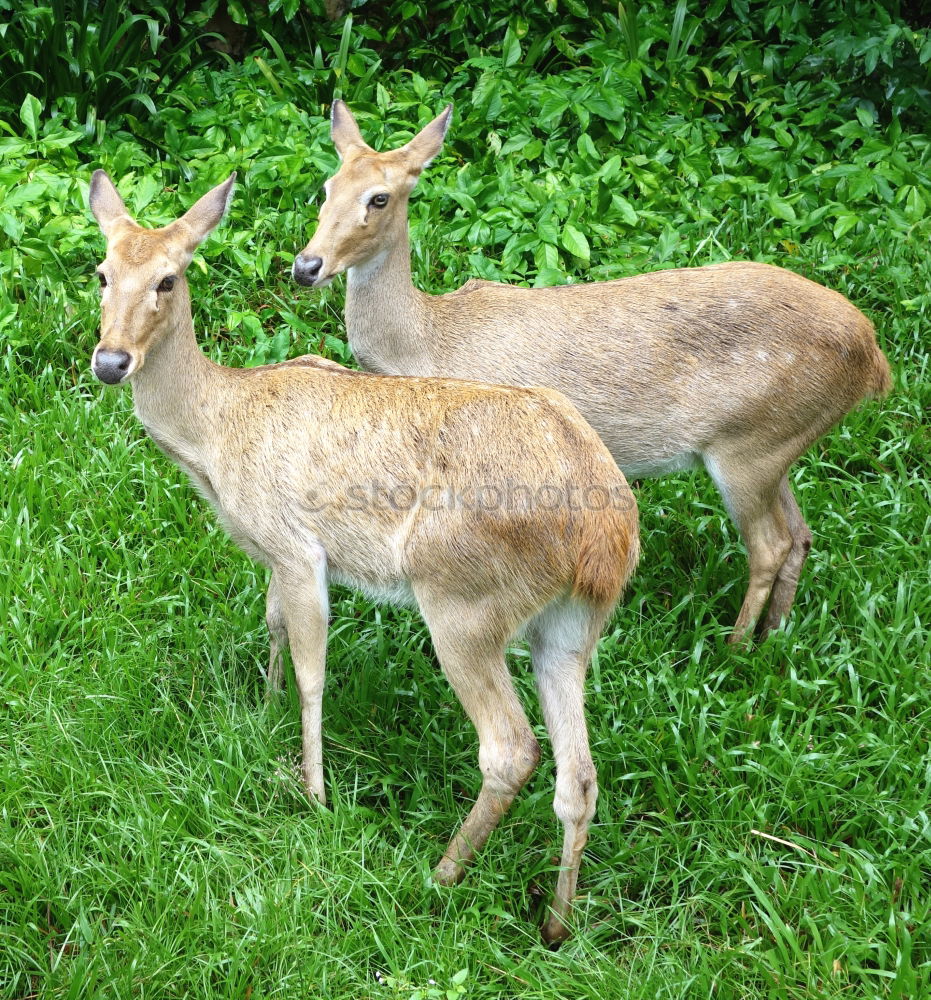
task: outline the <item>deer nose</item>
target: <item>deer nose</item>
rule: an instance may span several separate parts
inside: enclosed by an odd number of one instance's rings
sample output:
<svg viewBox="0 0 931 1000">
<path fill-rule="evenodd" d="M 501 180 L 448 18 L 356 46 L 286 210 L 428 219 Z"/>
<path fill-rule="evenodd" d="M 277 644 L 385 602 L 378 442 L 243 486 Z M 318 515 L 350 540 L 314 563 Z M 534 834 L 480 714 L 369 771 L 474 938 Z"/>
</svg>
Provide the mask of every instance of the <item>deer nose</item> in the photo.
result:
<svg viewBox="0 0 931 1000">
<path fill-rule="evenodd" d="M 292 271 L 294 279 L 300 284 L 308 286 L 313 285 L 319 276 L 323 261 L 320 257 L 305 258 L 302 254 L 298 254 L 295 258 Z"/>
<path fill-rule="evenodd" d="M 113 385 L 121 381 L 129 369 L 132 361 L 131 355 L 127 351 L 117 350 L 98 350 L 95 356 L 92 367 L 97 378 L 106 384 Z"/>
</svg>

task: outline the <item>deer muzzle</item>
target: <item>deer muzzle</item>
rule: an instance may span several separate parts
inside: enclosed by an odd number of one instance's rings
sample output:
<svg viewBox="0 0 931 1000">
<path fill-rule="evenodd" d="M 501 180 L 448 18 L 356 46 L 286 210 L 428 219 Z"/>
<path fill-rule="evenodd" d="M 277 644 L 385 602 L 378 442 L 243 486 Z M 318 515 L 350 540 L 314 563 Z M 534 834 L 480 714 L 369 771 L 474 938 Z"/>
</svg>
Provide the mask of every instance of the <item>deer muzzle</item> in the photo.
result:
<svg viewBox="0 0 931 1000">
<path fill-rule="evenodd" d="M 303 253 L 299 253 L 295 258 L 292 270 L 293 277 L 297 283 L 306 286 L 313 286 L 319 278 L 323 264 L 322 257 L 305 257 Z"/>
<path fill-rule="evenodd" d="M 128 352 L 121 350 L 110 350 L 98 348 L 95 352 L 92 361 L 92 369 L 96 377 L 105 384 L 112 385 L 118 384 L 128 376 L 132 365 L 132 357 Z"/>
</svg>

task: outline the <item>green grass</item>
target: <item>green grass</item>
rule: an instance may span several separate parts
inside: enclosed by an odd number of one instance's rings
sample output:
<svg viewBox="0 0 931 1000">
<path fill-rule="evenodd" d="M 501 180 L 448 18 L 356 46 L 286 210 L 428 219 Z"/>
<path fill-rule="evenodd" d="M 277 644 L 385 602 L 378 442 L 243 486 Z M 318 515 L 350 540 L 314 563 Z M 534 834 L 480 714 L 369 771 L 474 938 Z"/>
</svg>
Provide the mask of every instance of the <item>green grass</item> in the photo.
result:
<svg viewBox="0 0 931 1000">
<path fill-rule="evenodd" d="M 559 833 L 550 808 L 553 770 L 547 759 L 461 887 L 432 887 L 429 870 L 477 788 L 474 735 L 439 672 L 418 618 L 340 593 L 334 603 L 325 709 L 329 811 L 307 806 L 296 774 L 300 722 L 295 691 L 267 705 L 259 672 L 266 655 L 262 574 L 232 547 L 178 472 L 142 437 L 127 394 L 101 389 L 85 371 L 93 336 L 93 303 L 81 305 L 83 353 L 72 372 L 35 368 L 7 353 L 2 414 L 11 448 L 2 539 L 6 559 L 0 776 L 0 990 L 2 996 L 391 997 L 460 995 L 452 977 L 467 968 L 461 995 L 540 997 L 922 996 L 928 984 L 931 850 L 927 611 L 928 473 L 920 447 L 918 347 L 888 404 L 862 408 L 799 464 L 794 481 L 817 539 L 789 627 L 752 652 L 733 652 L 723 641 L 738 606 L 745 568 L 742 550 L 709 484 L 700 477 L 651 482 L 640 488 L 644 549 L 641 570 L 602 643 L 590 682 L 589 719 L 602 792 L 582 875 L 577 936 L 556 955 L 545 951 L 536 932 L 553 880 Z M 539 725 L 525 654 L 517 650 L 514 672 Z M 886 335 L 905 344 L 907 324 L 894 323 Z"/>
<path fill-rule="evenodd" d="M 602 793 L 580 879 L 576 937 L 551 954 L 537 934 L 554 881 L 560 834 L 551 809 L 553 770 L 548 755 L 460 887 L 434 887 L 429 872 L 478 789 L 475 735 L 439 671 L 418 616 L 334 593 L 324 714 L 328 810 L 307 805 L 297 774 L 300 734 L 296 690 L 265 700 L 264 574 L 235 549 L 181 475 L 143 436 L 127 394 L 102 388 L 87 372 L 98 319 L 89 268 L 103 247 L 82 200 L 96 147 L 58 120 L 42 123 L 42 138 L 0 145 L 0 319 L 6 320 L 0 371 L 0 424 L 5 476 L 0 542 L 5 633 L 0 649 L 0 998 L 438 998 L 869 998 L 921 1000 L 931 994 L 931 605 L 927 545 L 931 524 L 928 216 L 912 191 L 927 190 L 929 145 L 923 134 L 870 122 L 797 124 L 822 102 L 752 111 L 754 135 L 701 103 L 682 111 L 698 54 L 683 43 L 676 60 L 683 87 L 663 92 L 656 75 L 620 137 L 593 117 L 594 157 L 570 121 L 521 117 L 586 82 L 584 66 L 550 77 L 509 66 L 499 109 L 481 64 L 424 97 L 422 79 L 402 72 L 365 100 L 372 141 L 392 141 L 454 96 L 458 109 L 449 144 L 414 196 L 415 279 L 426 289 L 453 288 L 474 272 L 533 283 L 562 275 L 604 277 L 736 257 L 776 261 L 840 289 L 871 316 L 894 369 L 894 394 L 857 411 L 805 455 L 791 474 L 815 540 L 789 625 L 751 651 L 725 645 L 746 581 L 744 549 L 705 476 L 638 483 L 643 543 L 642 565 L 600 646 L 589 680 L 589 725 Z M 252 64 L 201 77 L 164 109 L 163 160 L 125 131 L 99 153 L 146 222 L 163 221 L 233 167 L 242 173 L 233 214 L 192 269 L 197 323 L 210 355 L 237 365 L 316 348 L 343 359 L 341 284 L 316 297 L 296 290 L 285 273 L 315 214 L 305 203 L 334 163 L 320 111 L 268 90 Z M 514 676 L 545 746 L 525 650 L 514 650 Z M 581 226 L 591 242 L 591 261 L 575 260 L 558 247 L 562 225 Z M 499 140 L 527 128 L 525 145 L 499 154 L 486 143 L 492 109 Z M 611 214 L 612 191 L 623 190 L 638 218 Z M 591 177 L 616 154 L 625 156 L 620 172 L 594 184 Z M 757 159 L 770 135 L 781 136 L 775 158 Z M 285 89 L 298 86 L 269 58 Z"/>
</svg>

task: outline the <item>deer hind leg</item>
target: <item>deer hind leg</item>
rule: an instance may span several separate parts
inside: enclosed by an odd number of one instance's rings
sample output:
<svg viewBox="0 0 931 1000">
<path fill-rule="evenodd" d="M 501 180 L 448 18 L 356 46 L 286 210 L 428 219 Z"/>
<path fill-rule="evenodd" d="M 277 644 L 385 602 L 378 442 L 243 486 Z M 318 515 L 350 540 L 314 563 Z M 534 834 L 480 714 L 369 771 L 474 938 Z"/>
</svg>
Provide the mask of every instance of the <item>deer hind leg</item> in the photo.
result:
<svg viewBox="0 0 931 1000">
<path fill-rule="evenodd" d="M 732 644 L 741 643 L 764 609 L 778 575 L 793 546 L 793 539 L 779 495 L 779 480 L 767 483 L 762 470 L 745 458 L 728 458 L 727 462 L 706 455 L 705 463 L 744 539 L 747 548 L 749 565 L 749 582 L 743 603 L 729 639 Z"/>
<path fill-rule="evenodd" d="M 269 633 L 270 643 L 269 663 L 266 678 L 269 692 L 280 691 L 284 688 L 283 655 L 289 644 L 287 629 L 276 577 L 274 571 L 270 578 L 266 599 L 266 622 Z"/>
<path fill-rule="evenodd" d="M 802 567 L 810 551 L 812 540 L 812 534 L 802 515 L 787 478 L 783 477 L 779 487 L 779 498 L 784 516 L 792 537 L 792 547 L 777 574 L 772 590 L 768 611 L 759 628 L 759 633 L 761 638 L 779 626 L 783 619 L 787 618 L 793 604 Z"/>
<path fill-rule="evenodd" d="M 415 594 L 430 631 L 438 658 L 446 676 L 476 729 L 479 740 L 479 764 L 482 775 L 482 786 L 476 802 L 459 830 L 451 840 L 435 870 L 434 877 L 442 884 L 454 884 L 463 878 L 466 864 L 483 845 L 533 771 L 539 759 L 539 747 L 518 699 L 504 657 L 504 648 L 509 635 L 496 632 L 490 624 L 490 615 L 477 614 L 474 606 L 462 601 L 449 601 L 415 586 Z"/>
<path fill-rule="evenodd" d="M 579 868 L 598 794 L 597 777 L 590 750 L 584 708 L 584 683 L 589 661 L 607 613 L 571 599 L 553 603 L 534 619 L 528 629 L 533 666 L 544 718 L 552 745 L 556 764 L 554 810 L 564 829 L 560 871 L 550 915 L 543 927 L 543 937 L 552 946 L 569 936 L 568 918 L 576 888 Z"/>
</svg>

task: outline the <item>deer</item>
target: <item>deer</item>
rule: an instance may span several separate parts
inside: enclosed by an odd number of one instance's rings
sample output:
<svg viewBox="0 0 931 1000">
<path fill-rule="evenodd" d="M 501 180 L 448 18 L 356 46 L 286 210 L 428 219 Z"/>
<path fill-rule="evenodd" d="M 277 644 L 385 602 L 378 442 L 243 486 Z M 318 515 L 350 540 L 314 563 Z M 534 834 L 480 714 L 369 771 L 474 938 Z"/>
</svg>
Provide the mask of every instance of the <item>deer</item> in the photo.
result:
<svg viewBox="0 0 931 1000">
<path fill-rule="evenodd" d="M 301 707 L 303 784 L 310 800 L 325 803 L 322 740 L 322 713 L 330 582 L 357 588 L 373 598 L 420 608 L 442 669 L 478 733 L 482 784 L 474 805 L 433 872 L 438 884 L 457 883 L 536 766 L 541 751 L 514 688 L 504 654 L 514 636 L 527 638 L 539 696 L 556 763 L 554 810 L 564 829 L 559 875 L 543 937 L 556 945 L 569 934 L 571 902 L 598 794 L 583 705 L 586 668 L 603 629 L 636 565 L 639 547 L 637 509 L 632 493 L 606 447 L 564 396 L 552 390 L 500 386 L 441 378 L 393 377 L 362 373 L 314 355 L 251 368 L 224 367 L 202 354 L 195 337 L 186 271 L 196 249 L 225 216 L 236 174 L 203 195 L 179 218 L 162 228 L 148 229 L 133 220 L 108 174 L 97 169 L 90 180 L 89 205 L 107 241 L 106 256 L 97 269 L 101 290 L 100 336 L 91 358 L 92 373 L 105 385 L 130 385 L 135 413 L 152 441 L 186 472 L 240 548 L 271 570 L 265 615 L 270 637 L 269 684 L 280 687 L 283 652 L 289 648 Z"/>
<path fill-rule="evenodd" d="M 885 395 L 891 387 L 890 369 L 868 318 L 840 294 L 791 271 L 763 263 L 737 261 L 639 274 L 614 280 L 534 288 L 473 279 L 447 294 L 429 295 L 412 284 L 407 214 L 409 197 L 422 172 L 440 152 L 452 116 L 451 104 L 401 147 L 379 153 L 369 146 L 344 101 L 332 102 L 331 137 L 342 162 L 325 184 L 315 232 L 293 261 L 292 274 L 298 284 L 318 290 L 346 272 L 345 319 L 349 346 L 362 369 L 377 373 L 465 378 L 522 386 L 545 385 L 565 393 L 602 438 L 627 478 L 637 480 L 703 467 L 709 473 L 747 548 L 750 580 L 728 641 L 745 644 L 754 625 L 761 639 L 788 618 L 812 539 L 787 477 L 799 456 L 861 401 Z"/>
</svg>

